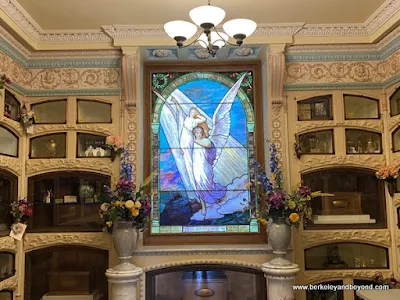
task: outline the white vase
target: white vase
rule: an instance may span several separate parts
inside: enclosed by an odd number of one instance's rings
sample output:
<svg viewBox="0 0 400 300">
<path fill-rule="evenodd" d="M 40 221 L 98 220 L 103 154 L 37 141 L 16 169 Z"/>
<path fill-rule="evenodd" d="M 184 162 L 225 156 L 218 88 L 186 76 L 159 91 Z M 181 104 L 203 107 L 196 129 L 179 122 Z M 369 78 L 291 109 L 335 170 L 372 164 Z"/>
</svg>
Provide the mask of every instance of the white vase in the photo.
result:
<svg viewBox="0 0 400 300">
<path fill-rule="evenodd" d="M 273 251 L 275 257 L 271 263 L 273 264 L 286 265 L 291 264 L 285 257 L 291 242 L 291 226 L 285 222 L 285 218 L 277 218 L 272 220 L 268 225 L 267 231 L 268 235 L 268 244 L 270 244 Z"/>
<path fill-rule="evenodd" d="M 134 226 L 132 221 L 115 221 L 113 228 L 112 235 L 114 247 L 116 251 L 119 258 L 119 264 L 113 268 L 119 270 L 130 270 L 136 268 L 131 262 L 132 254 L 136 248 L 138 235 L 138 230 Z"/>
</svg>

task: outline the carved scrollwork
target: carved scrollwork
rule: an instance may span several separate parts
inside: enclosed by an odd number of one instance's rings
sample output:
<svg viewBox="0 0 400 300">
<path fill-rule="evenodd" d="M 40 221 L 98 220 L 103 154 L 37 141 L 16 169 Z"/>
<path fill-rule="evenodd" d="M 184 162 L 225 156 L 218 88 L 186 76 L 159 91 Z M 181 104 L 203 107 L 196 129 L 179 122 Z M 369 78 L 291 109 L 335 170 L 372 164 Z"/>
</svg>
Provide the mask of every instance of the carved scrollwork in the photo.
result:
<svg viewBox="0 0 400 300">
<path fill-rule="evenodd" d="M 399 166 L 400 168 L 400 152 L 396 152 L 394 153 L 390 153 L 390 165 L 392 165 Z"/>
<path fill-rule="evenodd" d="M 393 199 L 393 204 L 396 209 L 399 205 L 400 207 L 400 193 L 395 193 Z"/>
<path fill-rule="evenodd" d="M 114 125 L 110 124 L 101 124 L 103 125 L 98 124 L 94 125 L 95 124 L 78 124 L 75 126 L 75 130 L 78 131 L 82 131 L 93 132 L 105 135 L 114 135 L 115 131 Z"/>
<path fill-rule="evenodd" d="M 21 164 L 19 159 L 17 158 L 9 157 L 0 155 L 0 168 L 7 170 L 18 175 L 22 174 L 21 173 Z"/>
<path fill-rule="evenodd" d="M 24 238 L 24 251 L 30 251 L 36 249 L 54 246 L 59 245 L 83 245 L 98 248 L 109 250 L 112 249 L 112 243 L 111 236 L 108 234 L 102 232 L 100 233 L 62 233 L 30 234 L 26 234 Z"/>
<path fill-rule="evenodd" d="M 0 238 L 0 251 L 11 251 L 16 252 L 17 250 L 17 242 L 14 238 L 7 236 L 8 237 L 4 237 Z"/>
<path fill-rule="evenodd" d="M 53 124 L 51 125 L 35 125 L 34 128 L 33 133 L 34 135 L 39 134 L 50 132 L 55 132 L 66 131 L 68 128 L 66 124 Z"/>
<path fill-rule="evenodd" d="M 400 124 L 400 115 L 398 115 L 391 117 L 389 120 L 389 130 L 392 131 L 396 129 Z"/>
<path fill-rule="evenodd" d="M 343 127 L 355 128 L 366 129 L 370 129 L 374 131 L 383 131 L 383 120 L 348 120 L 340 122 L 338 121 L 331 120 L 329 121 L 323 121 L 297 122 L 296 127 L 297 132 L 300 133 L 305 131 L 309 131 L 314 129 L 317 130 L 322 130 L 322 128 Z"/>
<path fill-rule="evenodd" d="M 10 290 L 15 290 L 17 286 L 18 282 L 18 278 L 17 276 L 13 276 L 9 278 L 8 278 L 3 281 L 0 282 L 0 291 L 3 290 L 7 289 Z"/>
<path fill-rule="evenodd" d="M 23 131 L 22 127 L 19 122 L 18 122 L 6 117 L 0 117 L 0 119 L 1 123 L 5 125 L 5 127 L 7 127 L 11 129 L 20 137 L 22 137 L 23 133 Z"/>
<path fill-rule="evenodd" d="M 309 156 L 301 158 L 301 172 L 304 172 L 313 169 L 332 167 L 340 165 L 347 166 L 367 167 L 369 168 L 378 169 L 385 164 L 385 157 L 382 155 L 345 155 L 341 156 L 335 155 L 328 156 L 330 155 L 309 155 Z"/>
<path fill-rule="evenodd" d="M 373 279 L 376 275 L 376 274 L 380 273 L 386 278 L 390 278 L 391 274 L 391 270 L 329 270 L 323 271 L 305 271 L 302 276 L 304 281 L 302 282 L 305 284 L 312 284 L 334 280 L 342 279 L 346 277 L 357 278 Z"/>
<path fill-rule="evenodd" d="M 391 243 L 391 235 L 389 230 L 356 230 L 332 230 L 330 231 L 324 231 L 322 235 L 320 231 L 305 231 L 302 236 L 304 248 L 310 248 L 318 245 L 337 242 L 359 242 L 373 244 L 380 246 L 385 246 L 390 247 Z"/>
<path fill-rule="evenodd" d="M 111 162 L 107 159 L 98 159 L 92 158 L 94 159 L 41 159 L 29 160 L 26 164 L 26 172 L 28 176 L 34 174 L 55 171 L 76 169 L 77 170 L 86 170 L 94 172 L 100 172 L 105 174 L 109 174 L 112 172 L 111 167 Z"/>
</svg>

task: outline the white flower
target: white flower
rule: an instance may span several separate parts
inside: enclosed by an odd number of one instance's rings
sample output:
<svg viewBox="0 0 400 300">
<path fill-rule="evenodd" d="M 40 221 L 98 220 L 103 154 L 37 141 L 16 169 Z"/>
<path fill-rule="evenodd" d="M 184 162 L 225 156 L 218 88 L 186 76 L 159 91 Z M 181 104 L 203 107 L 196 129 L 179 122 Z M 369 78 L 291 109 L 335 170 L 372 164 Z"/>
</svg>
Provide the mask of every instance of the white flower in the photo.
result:
<svg viewBox="0 0 400 300">
<path fill-rule="evenodd" d="M 102 203 L 100 207 L 101 211 L 105 212 L 108 211 L 108 210 L 110 206 L 110 204 L 108 203 Z"/>
</svg>

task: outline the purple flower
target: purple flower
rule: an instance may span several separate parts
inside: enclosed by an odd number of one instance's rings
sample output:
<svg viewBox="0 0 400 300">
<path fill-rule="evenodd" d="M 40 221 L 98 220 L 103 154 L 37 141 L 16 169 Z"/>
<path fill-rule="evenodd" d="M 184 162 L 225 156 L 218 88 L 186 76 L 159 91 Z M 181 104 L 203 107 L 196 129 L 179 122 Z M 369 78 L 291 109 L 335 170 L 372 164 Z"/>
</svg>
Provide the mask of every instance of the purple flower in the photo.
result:
<svg viewBox="0 0 400 300">
<path fill-rule="evenodd" d="M 270 207 L 279 209 L 279 208 L 283 207 L 285 200 L 285 195 L 284 191 L 280 190 L 278 191 L 274 191 L 268 194 L 266 199 L 268 204 L 270 205 Z"/>
<path fill-rule="evenodd" d="M 311 195 L 311 189 L 307 186 L 302 186 L 299 188 L 299 192 L 302 197 L 306 197 L 310 195 Z"/>
</svg>

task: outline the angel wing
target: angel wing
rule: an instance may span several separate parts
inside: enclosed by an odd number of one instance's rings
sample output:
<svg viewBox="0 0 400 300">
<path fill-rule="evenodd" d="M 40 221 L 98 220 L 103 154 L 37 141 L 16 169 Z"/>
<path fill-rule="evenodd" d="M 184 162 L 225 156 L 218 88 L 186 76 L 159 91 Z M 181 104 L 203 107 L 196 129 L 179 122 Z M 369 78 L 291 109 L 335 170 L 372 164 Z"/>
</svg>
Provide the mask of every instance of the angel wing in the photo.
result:
<svg viewBox="0 0 400 300">
<path fill-rule="evenodd" d="M 230 130 L 231 122 L 230 111 L 236 97 L 239 89 L 244 78 L 247 74 L 247 72 L 238 79 L 238 80 L 227 93 L 224 97 L 220 102 L 213 115 L 212 124 L 212 128 L 209 137 L 214 144 L 216 149 L 216 157 L 213 163 L 214 167 L 215 166 L 221 154 L 223 148 L 227 142 L 230 135 Z"/>
</svg>

